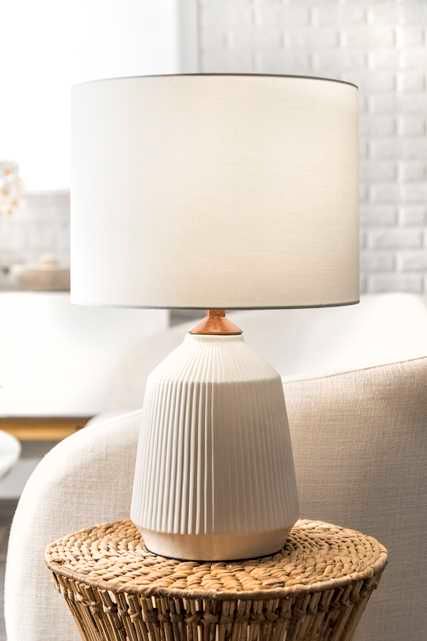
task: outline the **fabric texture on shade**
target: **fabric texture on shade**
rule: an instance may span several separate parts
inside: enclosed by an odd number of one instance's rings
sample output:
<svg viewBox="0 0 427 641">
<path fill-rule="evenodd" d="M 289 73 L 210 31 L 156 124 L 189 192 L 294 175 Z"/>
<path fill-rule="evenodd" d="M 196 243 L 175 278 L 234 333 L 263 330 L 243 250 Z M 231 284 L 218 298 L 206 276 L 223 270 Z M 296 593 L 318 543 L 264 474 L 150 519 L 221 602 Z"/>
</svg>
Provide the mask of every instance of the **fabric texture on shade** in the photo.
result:
<svg viewBox="0 0 427 641">
<path fill-rule="evenodd" d="M 99 81 L 72 88 L 72 298 L 76 303 L 175 308 L 256 308 L 337 305 L 359 301 L 357 181 L 358 131 L 358 97 L 355 85 L 321 79 L 284 76 L 230 75 L 183 75 L 123 78 Z"/>
</svg>

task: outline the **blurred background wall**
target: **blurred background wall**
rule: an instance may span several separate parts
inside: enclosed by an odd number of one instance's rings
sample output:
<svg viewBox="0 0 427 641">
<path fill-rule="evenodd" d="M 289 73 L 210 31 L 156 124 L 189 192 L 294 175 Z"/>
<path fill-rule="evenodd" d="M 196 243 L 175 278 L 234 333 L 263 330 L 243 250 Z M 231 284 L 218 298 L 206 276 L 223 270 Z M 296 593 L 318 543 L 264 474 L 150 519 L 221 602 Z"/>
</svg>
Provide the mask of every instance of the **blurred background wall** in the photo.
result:
<svg viewBox="0 0 427 641">
<path fill-rule="evenodd" d="M 188 71 L 265 73 L 319 75 L 351 80 L 360 86 L 361 127 L 361 187 L 360 191 L 362 292 L 404 291 L 424 294 L 427 289 L 427 0 L 263 0 L 184 0 L 182 6 L 187 15 L 185 43 L 199 51 L 183 68 Z M 25 202 L 17 213 L 9 217 L 0 217 L 0 268 L 11 264 L 34 262 L 43 254 L 54 254 L 63 266 L 69 263 L 69 196 L 66 190 L 27 192 Z M 160 6 L 150 27 L 153 38 L 161 20 Z M 130 72 L 147 72 L 134 57 Z M 162 61 L 156 63 L 158 73 L 168 69 Z M 141 27 L 135 19 L 132 24 L 136 36 Z M 145 14 L 140 17 L 141 24 L 149 20 Z"/>
<path fill-rule="evenodd" d="M 13 274 L 15 267 L 38 268 L 47 254 L 59 269 L 69 265 L 69 172 L 70 150 L 70 91 L 73 84 L 96 78 L 158 73 L 175 73 L 186 65 L 196 66 L 192 49 L 197 32 L 193 18 L 193 0 L 57 0 L 12 0 L 2 5 L 2 33 L 0 39 L 0 56 L 3 61 L 1 81 L 2 98 L 0 102 L 0 290 L 22 288 Z M 4 164 L 18 165 L 25 198 L 9 213 L 3 211 L 2 201 L 8 198 Z"/>
<path fill-rule="evenodd" d="M 28 264 L 36 264 L 41 256 L 49 254 L 55 256 L 60 265 L 69 266 L 69 256 L 70 242 L 69 238 L 70 218 L 70 196 L 67 190 L 61 191 L 44 191 L 27 193 L 23 203 L 13 215 L 7 216 L 0 216 L 0 289 L 9 288 L 10 277 L 9 268 L 14 265 Z"/>
</svg>

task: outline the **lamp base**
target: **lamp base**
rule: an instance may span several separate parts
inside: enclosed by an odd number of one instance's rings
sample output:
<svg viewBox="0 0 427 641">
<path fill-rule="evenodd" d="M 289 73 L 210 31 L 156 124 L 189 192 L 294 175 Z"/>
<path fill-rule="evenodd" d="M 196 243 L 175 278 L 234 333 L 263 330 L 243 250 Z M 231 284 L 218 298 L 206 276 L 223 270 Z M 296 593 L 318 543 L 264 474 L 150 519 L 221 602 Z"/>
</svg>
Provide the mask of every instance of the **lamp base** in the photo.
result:
<svg viewBox="0 0 427 641">
<path fill-rule="evenodd" d="M 162 362 L 150 375 L 147 382 L 137 456 L 131 514 L 133 521 L 143 534 L 148 549 L 158 554 L 187 560 L 229 560 L 255 557 L 274 553 L 283 546 L 289 530 L 299 517 L 294 467 L 282 384 L 279 374 L 252 351 L 239 334 L 218 335 L 188 334 L 183 343 Z"/>
<path fill-rule="evenodd" d="M 225 534 L 204 534 L 194 535 L 170 534 L 140 529 L 145 546 L 150 551 L 162 556 L 183 560 L 214 561 L 225 561 L 263 557 L 279 551 L 283 546 L 291 528 L 278 530 L 253 533 L 247 535 Z"/>
</svg>

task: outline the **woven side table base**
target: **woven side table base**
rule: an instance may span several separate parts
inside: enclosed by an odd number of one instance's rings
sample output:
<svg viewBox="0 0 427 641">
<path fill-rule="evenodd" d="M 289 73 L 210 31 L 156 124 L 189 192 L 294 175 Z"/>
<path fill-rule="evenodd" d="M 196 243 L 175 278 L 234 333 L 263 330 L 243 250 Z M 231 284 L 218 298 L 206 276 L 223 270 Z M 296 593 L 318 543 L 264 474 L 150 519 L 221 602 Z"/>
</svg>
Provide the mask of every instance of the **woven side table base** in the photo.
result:
<svg viewBox="0 0 427 641">
<path fill-rule="evenodd" d="M 283 549 L 275 555 L 254 560 L 227 562 L 184 562 L 157 556 L 146 550 L 139 532 L 130 521 L 120 521 L 77 532 L 53 543 L 46 549 L 46 561 L 85 641 L 350 641 L 372 591 L 377 587 L 387 558 L 386 549 L 373 538 L 355 531 L 316 521 L 299 521 L 292 531 Z"/>
</svg>

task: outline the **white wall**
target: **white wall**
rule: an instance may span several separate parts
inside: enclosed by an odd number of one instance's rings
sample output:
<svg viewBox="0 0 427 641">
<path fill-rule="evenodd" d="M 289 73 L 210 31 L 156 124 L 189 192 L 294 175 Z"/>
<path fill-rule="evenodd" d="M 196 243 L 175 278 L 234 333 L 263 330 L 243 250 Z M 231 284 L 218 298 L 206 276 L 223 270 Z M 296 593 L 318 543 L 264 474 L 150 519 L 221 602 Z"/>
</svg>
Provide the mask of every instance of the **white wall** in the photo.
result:
<svg viewBox="0 0 427 641">
<path fill-rule="evenodd" d="M 361 157 L 362 289 L 372 292 L 399 290 L 420 293 L 427 291 L 427 77 L 427 0 L 263 0 L 198 0 L 199 59 L 202 72 L 253 72 L 286 74 L 321 75 L 351 80 L 361 86 Z"/>
<path fill-rule="evenodd" d="M 178 71 L 180 63 L 178 41 L 179 17 L 178 0 L 70 0 L 12 0 L 2 3 L 0 47 L 1 71 L 0 130 L 0 158 L 18 162 L 27 191 L 68 188 L 69 148 L 70 88 L 73 83 L 100 77 L 154 73 L 172 73 Z"/>
<path fill-rule="evenodd" d="M 42 255 L 54 255 L 62 266 L 69 266 L 70 240 L 70 199 L 68 191 L 44 191 L 27 195 L 23 204 L 12 216 L 0 216 L 0 290 L 15 287 L 12 275 L 5 272 L 1 268 L 24 264 L 37 264 Z"/>
</svg>

